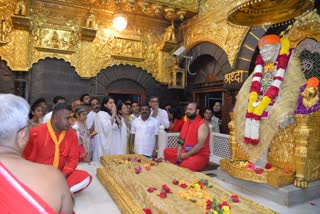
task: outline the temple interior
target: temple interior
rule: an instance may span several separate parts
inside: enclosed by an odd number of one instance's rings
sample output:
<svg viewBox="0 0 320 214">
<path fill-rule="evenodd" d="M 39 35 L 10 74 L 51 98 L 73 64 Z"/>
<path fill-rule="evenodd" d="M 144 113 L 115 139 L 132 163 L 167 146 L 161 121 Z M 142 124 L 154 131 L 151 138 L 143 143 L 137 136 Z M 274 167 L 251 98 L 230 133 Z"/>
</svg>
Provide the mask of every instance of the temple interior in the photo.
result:
<svg viewBox="0 0 320 214">
<path fill-rule="evenodd" d="M 212 108 L 216 102 L 222 103 L 220 133 L 211 135 L 213 143 L 210 155 L 210 166 L 199 172 L 184 170 L 166 163 L 159 163 L 150 171 L 143 170 L 142 175 L 128 174 L 126 166 L 138 167 L 137 163 L 130 160 L 141 156 L 102 156 L 100 162 L 80 163 L 78 168 L 88 171 L 93 177 L 91 185 L 75 197 L 75 212 L 80 214 L 91 213 L 148 213 L 142 209 L 149 207 L 153 213 L 208 213 L 193 197 L 180 192 L 179 186 L 172 186 L 173 193 L 166 199 L 160 199 L 154 194 L 151 198 L 144 189 L 154 181 L 159 186 L 178 177 L 186 183 L 192 183 L 194 179 L 207 180 L 214 187 L 207 192 L 221 201 L 232 195 L 239 195 L 241 203 L 233 203 L 229 213 L 320 213 L 320 112 L 319 108 L 320 86 L 315 86 L 314 102 L 303 94 L 303 89 L 308 88 L 307 80 L 313 77 L 320 79 L 320 0 L 314 0 L 145 0 L 0 0 L 0 93 L 10 93 L 23 97 L 31 104 L 40 97 L 44 97 L 52 109 L 54 96 L 64 96 L 69 104 L 84 94 L 101 99 L 106 95 L 112 96 L 117 102 L 129 100 L 143 104 L 154 96 L 159 98 L 161 107 L 169 104 L 182 109 L 190 102 L 197 102 L 201 108 Z M 271 33 L 288 40 L 288 48 L 296 60 L 287 66 L 302 74 L 301 80 L 291 83 L 283 80 L 289 77 L 289 72 L 277 80 L 283 81 L 282 87 L 293 93 L 290 87 L 295 87 L 294 95 L 280 91 L 279 98 L 285 98 L 292 114 L 283 116 L 288 108 L 275 104 L 270 114 L 270 124 L 260 123 L 260 138 L 264 141 L 255 146 L 254 135 L 248 136 L 245 127 L 251 127 L 247 110 L 251 80 L 256 68 L 259 57 L 260 38 Z M 167 147 L 175 147 L 179 134 L 170 134 L 160 129 L 158 141 L 158 158 L 164 159 L 163 151 Z M 271 169 L 264 168 L 248 169 L 251 164 L 264 160 L 272 165 Z M 151 160 L 142 158 L 142 163 L 149 166 Z M 242 139 L 247 137 L 253 141 L 243 144 Z M 291 77 L 297 79 L 298 73 L 290 73 Z"/>
</svg>

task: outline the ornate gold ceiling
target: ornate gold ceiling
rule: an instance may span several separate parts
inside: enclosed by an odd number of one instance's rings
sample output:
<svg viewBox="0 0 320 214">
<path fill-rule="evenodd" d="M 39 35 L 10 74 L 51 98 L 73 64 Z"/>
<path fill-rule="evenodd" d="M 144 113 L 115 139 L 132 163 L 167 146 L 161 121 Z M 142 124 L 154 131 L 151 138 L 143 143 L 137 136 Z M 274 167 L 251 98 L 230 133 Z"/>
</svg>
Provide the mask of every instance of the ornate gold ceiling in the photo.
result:
<svg viewBox="0 0 320 214">
<path fill-rule="evenodd" d="M 289 21 L 300 15 L 314 6 L 311 0 L 257 0 L 246 0 L 244 1 L 239 1 L 238 5 L 230 11 L 227 18 L 227 22 L 235 25 L 246 26 L 258 26 L 274 24 Z"/>
<path fill-rule="evenodd" d="M 40 1 L 53 3 L 58 5 L 62 5 L 75 7 L 82 8 L 92 8 L 93 10 L 102 11 L 110 13 L 122 12 L 128 14 L 155 18 L 171 20 L 177 19 L 184 20 L 185 18 L 189 18 L 198 13 L 198 0 L 40 0 Z"/>
</svg>

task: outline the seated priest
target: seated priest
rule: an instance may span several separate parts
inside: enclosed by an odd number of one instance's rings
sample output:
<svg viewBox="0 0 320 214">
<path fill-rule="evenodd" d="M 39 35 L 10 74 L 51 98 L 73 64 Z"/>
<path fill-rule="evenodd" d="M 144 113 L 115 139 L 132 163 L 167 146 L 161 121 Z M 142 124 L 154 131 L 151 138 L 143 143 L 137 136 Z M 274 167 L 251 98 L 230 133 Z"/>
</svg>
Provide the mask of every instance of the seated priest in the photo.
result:
<svg viewBox="0 0 320 214">
<path fill-rule="evenodd" d="M 51 165 L 61 170 L 66 178 L 70 188 L 70 191 L 74 193 L 79 192 L 86 188 L 90 183 L 92 178 L 91 175 L 84 171 L 80 170 L 76 170 L 79 160 L 79 153 L 78 138 L 76 132 L 71 127 L 72 120 L 70 107 L 62 102 L 54 107 L 51 120 L 32 129 L 31 128 L 29 141 L 22 155 L 28 160 L 39 163 Z"/>
<path fill-rule="evenodd" d="M 165 159 L 182 167 L 187 168 L 193 171 L 198 171 L 204 168 L 209 162 L 209 157 L 210 153 L 209 142 L 210 134 L 208 125 L 206 121 L 202 119 L 199 113 L 199 107 L 197 103 L 191 102 L 187 107 L 185 112 L 188 119 L 184 124 L 180 133 L 178 143 L 178 148 L 165 148 L 164 153 Z"/>
<path fill-rule="evenodd" d="M 29 135 L 28 116 L 30 108 L 28 104 L 23 98 L 10 94 L 0 94 L 0 184 L 0 191 L 1 199 L 0 201 L 1 213 L 62 213 L 69 214 L 73 212 L 73 200 L 66 181 L 61 172 L 54 167 L 30 162 L 22 158 L 21 154 L 28 140 Z"/>
<path fill-rule="evenodd" d="M 256 65 L 253 72 L 243 85 L 237 96 L 237 101 L 234 109 L 234 113 L 236 132 L 236 140 L 238 144 L 248 156 L 250 162 L 255 163 L 258 167 L 263 168 L 267 163 L 267 157 L 268 149 L 274 136 L 280 128 L 285 128 L 290 124 L 294 122 L 294 111 L 297 105 L 297 100 L 299 93 L 299 87 L 305 83 L 305 78 L 301 70 L 300 61 L 290 48 L 290 44 L 288 38 L 284 38 L 280 39 L 277 35 L 271 34 L 262 37 L 258 42 L 259 52 L 256 61 Z"/>
</svg>

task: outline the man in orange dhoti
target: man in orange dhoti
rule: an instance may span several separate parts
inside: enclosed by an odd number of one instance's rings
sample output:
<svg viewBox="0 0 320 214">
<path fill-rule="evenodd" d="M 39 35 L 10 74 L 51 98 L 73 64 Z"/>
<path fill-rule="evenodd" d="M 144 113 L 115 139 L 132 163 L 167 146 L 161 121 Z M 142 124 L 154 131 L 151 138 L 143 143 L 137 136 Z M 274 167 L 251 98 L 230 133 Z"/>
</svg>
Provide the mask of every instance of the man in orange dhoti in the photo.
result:
<svg viewBox="0 0 320 214">
<path fill-rule="evenodd" d="M 1 213 L 47 213 L 51 214 L 56 213 L 62 213 L 69 214 L 73 212 L 73 200 L 66 181 L 60 171 L 51 166 L 33 163 L 22 158 L 21 154 L 28 140 L 29 135 L 28 118 L 28 114 L 30 110 L 28 103 L 23 98 L 9 94 L 0 94 L 0 173 L 0 193 L 1 197 L 0 201 Z"/>
<path fill-rule="evenodd" d="M 29 141 L 22 155 L 28 160 L 39 163 L 51 165 L 61 170 L 66 178 L 70 188 L 70 191 L 75 193 L 84 190 L 90 183 L 92 178 L 91 175 L 84 171 L 80 170 L 75 170 L 79 161 L 79 153 L 78 138 L 74 130 L 70 128 L 72 122 L 71 117 L 71 109 L 65 104 L 59 104 L 53 109 L 52 119 L 46 123 L 31 129 Z"/>
<path fill-rule="evenodd" d="M 209 128 L 207 124 L 201 117 L 199 114 L 199 109 L 197 103 L 189 103 L 186 109 L 186 115 L 188 119 L 184 124 L 180 133 L 178 144 L 179 144 L 178 148 L 165 148 L 164 153 L 165 159 L 182 167 L 188 168 L 193 171 L 198 171 L 204 168 L 208 164 L 209 160 L 210 151 L 209 144 Z"/>
</svg>

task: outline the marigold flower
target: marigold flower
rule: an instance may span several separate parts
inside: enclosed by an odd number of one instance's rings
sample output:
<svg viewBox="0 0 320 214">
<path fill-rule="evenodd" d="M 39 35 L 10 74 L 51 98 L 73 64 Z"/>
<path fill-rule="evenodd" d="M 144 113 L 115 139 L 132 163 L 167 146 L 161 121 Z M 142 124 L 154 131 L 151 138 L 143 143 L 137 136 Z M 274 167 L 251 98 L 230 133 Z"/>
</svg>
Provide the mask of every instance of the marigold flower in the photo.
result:
<svg viewBox="0 0 320 214">
<path fill-rule="evenodd" d="M 229 214 L 230 212 L 230 207 L 228 204 L 227 206 L 223 206 L 222 208 L 223 212 L 223 214 Z"/>
<path fill-rule="evenodd" d="M 143 167 L 147 170 L 150 170 L 152 168 L 148 165 L 146 165 Z"/>
</svg>

